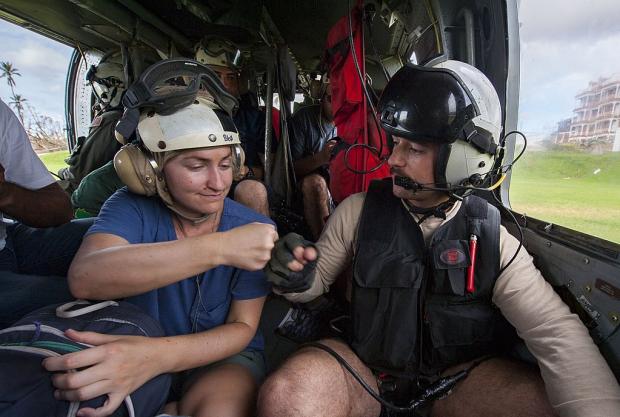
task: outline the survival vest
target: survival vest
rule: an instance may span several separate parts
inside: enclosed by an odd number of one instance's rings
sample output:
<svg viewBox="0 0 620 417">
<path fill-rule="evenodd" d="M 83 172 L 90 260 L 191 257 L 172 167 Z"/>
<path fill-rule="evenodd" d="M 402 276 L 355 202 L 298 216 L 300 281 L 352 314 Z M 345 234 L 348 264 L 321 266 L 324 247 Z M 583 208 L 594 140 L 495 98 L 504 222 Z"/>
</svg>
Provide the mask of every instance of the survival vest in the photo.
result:
<svg viewBox="0 0 620 417">
<path fill-rule="evenodd" d="M 360 358 L 372 368 L 403 376 L 421 373 L 431 375 L 446 368 L 502 349 L 501 342 L 511 340 L 512 330 L 491 300 L 493 288 L 500 269 L 499 236 L 500 216 L 498 210 L 479 197 L 467 196 L 454 218 L 439 227 L 426 247 L 421 229 L 413 220 L 401 200 L 393 196 L 391 181 L 374 181 L 367 193 L 359 225 L 351 306 L 352 328 L 351 345 Z M 469 237 L 472 233 L 478 237 L 478 248 L 475 267 L 475 289 L 473 293 L 465 293 L 466 271 L 470 264 Z"/>
</svg>

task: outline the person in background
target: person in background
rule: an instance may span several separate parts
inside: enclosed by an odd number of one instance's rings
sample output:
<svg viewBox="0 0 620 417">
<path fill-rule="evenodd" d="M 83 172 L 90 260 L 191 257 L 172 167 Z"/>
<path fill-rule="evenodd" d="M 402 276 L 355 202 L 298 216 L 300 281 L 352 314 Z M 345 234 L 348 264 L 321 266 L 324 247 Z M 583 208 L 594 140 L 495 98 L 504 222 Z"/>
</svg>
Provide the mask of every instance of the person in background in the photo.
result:
<svg viewBox="0 0 620 417">
<path fill-rule="evenodd" d="M 216 73 L 227 91 L 232 95 L 239 99 L 239 108 L 233 116 L 233 120 L 239 132 L 241 143 L 245 153 L 245 166 L 242 171 L 243 179 L 234 181 L 231 191 L 231 198 L 269 217 L 269 203 L 267 189 L 261 181 L 264 177 L 264 169 L 262 161 L 264 157 L 265 139 L 265 114 L 259 110 L 249 93 L 242 94 L 240 82 L 240 74 L 238 69 L 234 67 L 228 52 L 232 47 L 219 39 L 212 39 L 204 45 L 200 44 L 197 48 L 195 58 L 199 62 L 206 65 Z"/>
<path fill-rule="evenodd" d="M 303 107 L 294 114 L 291 125 L 291 150 L 296 178 L 301 191 L 303 202 L 303 213 L 311 233 L 311 239 L 316 240 L 319 236 L 331 211 L 331 199 L 328 187 L 329 175 L 327 167 L 332 157 L 332 150 L 336 143 L 337 131 L 333 122 L 331 102 L 331 86 L 324 76 L 320 104 Z"/>
</svg>

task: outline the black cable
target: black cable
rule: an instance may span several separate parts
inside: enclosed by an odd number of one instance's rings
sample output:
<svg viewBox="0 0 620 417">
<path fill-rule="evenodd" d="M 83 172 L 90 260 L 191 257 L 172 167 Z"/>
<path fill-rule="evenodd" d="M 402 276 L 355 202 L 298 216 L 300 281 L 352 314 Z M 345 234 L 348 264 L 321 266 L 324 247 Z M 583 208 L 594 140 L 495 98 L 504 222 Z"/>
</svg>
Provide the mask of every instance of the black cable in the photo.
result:
<svg viewBox="0 0 620 417">
<path fill-rule="evenodd" d="M 352 367 L 350 364 L 335 351 L 326 345 L 316 342 L 304 343 L 300 348 L 307 347 L 314 347 L 322 350 L 326 352 L 336 359 L 354 378 L 373 398 L 384 406 L 394 411 L 401 412 L 407 412 L 412 410 L 408 407 L 400 407 L 393 404 L 380 397 L 368 384 Z"/>
<path fill-rule="evenodd" d="M 357 170 L 351 167 L 348 162 L 348 157 L 351 147 L 345 152 L 344 159 L 345 167 L 356 174 L 366 174 L 371 173 L 377 170 L 385 163 L 385 159 L 380 157 L 383 151 L 383 143 L 381 139 L 381 130 L 377 115 L 377 111 L 373 103 L 367 88 L 367 86 L 359 65 L 359 61 L 356 52 L 353 37 L 352 12 L 350 0 L 347 0 L 348 16 L 349 35 L 348 37 L 350 49 L 352 56 L 362 88 L 368 104 L 370 105 L 372 112 L 373 120 L 377 129 L 377 133 L 379 137 L 380 148 L 378 149 L 367 144 L 358 144 L 357 141 L 352 146 L 358 145 L 367 149 L 372 153 L 376 154 L 381 163 L 371 170 Z"/>
<path fill-rule="evenodd" d="M 467 377 L 471 371 L 483 362 L 491 358 L 491 355 L 484 356 L 472 362 L 469 367 L 454 374 L 439 379 L 426 388 L 422 394 L 418 397 L 413 399 L 407 407 L 398 406 L 384 399 L 370 387 L 345 359 L 330 347 L 318 342 L 310 342 L 302 345 L 300 349 L 307 347 L 312 347 L 317 348 L 326 352 L 336 359 L 373 398 L 385 407 L 393 411 L 400 413 L 413 411 L 417 408 L 429 402 L 448 394 L 458 382 Z"/>
<path fill-rule="evenodd" d="M 498 274 L 498 277 L 512 264 L 518 255 L 523 245 L 524 236 L 522 228 L 518 221 L 510 209 L 507 208 L 498 197 L 496 192 L 492 193 L 494 199 L 498 204 L 502 208 L 511 216 L 519 232 L 519 244 L 514 254 L 505 266 L 501 268 Z M 507 133 L 504 137 L 502 143 L 502 147 L 504 147 L 507 137 L 512 134 L 518 134 L 523 138 L 524 142 L 523 148 L 510 164 L 500 167 L 503 172 L 504 168 L 506 171 L 501 173 L 506 173 L 511 170 L 514 165 L 523 155 L 527 147 L 527 137 L 520 131 L 515 130 Z"/>
</svg>

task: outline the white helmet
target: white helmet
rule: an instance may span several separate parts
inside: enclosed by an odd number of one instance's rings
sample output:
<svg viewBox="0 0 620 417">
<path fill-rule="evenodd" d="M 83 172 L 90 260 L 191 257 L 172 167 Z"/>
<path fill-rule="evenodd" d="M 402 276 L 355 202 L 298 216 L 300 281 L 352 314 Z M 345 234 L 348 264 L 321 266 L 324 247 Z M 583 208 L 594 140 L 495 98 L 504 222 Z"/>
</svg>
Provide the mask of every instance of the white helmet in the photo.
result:
<svg viewBox="0 0 620 417">
<path fill-rule="evenodd" d="M 474 66 L 458 61 L 448 60 L 429 67 L 407 64 L 396 73 L 388 83 L 382 93 L 378 107 L 382 126 L 389 134 L 413 141 L 438 143 L 440 147 L 435 167 L 435 186 L 457 195 L 466 195 L 468 186 L 479 186 L 489 178 L 495 162 L 501 137 L 502 126 L 500 101 L 496 91 L 486 76 Z"/>
<path fill-rule="evenodd" d="M 211 101 L 202 97 L 197 97 L 194 103 L 171 114 L 164 115 L 149 111 L 143 112 L 138 123 L 137 132 L 144 145 L 152 153 L 187 149 L 231 145 L 240 145 L 240 141 L 238 133 L 230 116 Z"/>
<path fill-rule="evenodd" d="M 213 38 L 200 43 L 196 47 L 195 60 L 205 65 L 225 67 L 231 68 L 236 67 L 240 67 L 242 55 L 240 50 L 236 46 L 231 43 L 221 39 Z"/>
<path fill-rule="evenodd" d="M 124 71 L 122 63 L 115 61 L 113 57 L 112 59 L 100 62 L 97 66 L 92 66 L 86 75 L 86 79 L 91 82 L 95 93 L 99 100 L 104 106 L 117 107 L 122 99 L 122 94 L 126 87 Z"/>
</svg>

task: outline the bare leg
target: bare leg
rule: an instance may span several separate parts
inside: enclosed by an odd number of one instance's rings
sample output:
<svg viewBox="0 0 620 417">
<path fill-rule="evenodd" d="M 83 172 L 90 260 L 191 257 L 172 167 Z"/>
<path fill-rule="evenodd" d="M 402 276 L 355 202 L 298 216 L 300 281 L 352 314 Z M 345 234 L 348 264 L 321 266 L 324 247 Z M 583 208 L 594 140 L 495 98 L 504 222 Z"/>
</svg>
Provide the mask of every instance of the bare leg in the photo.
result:
<svg viewBox="0 0 620 417">
<path fill-rule="evenodd" d="M 223 364 L 208 372 L 195 382 L 181 400 L 178 409 L 180 414 L 198 417 L 216 416 L 221 417 L 247 417 L 253 415 L 256 398 L 257 385 L 255 379 L 245 367 L 237 364 Z"/>
<path fill-rule="evenodd" d="M 234 191 L 234 200 L 262 214 L 268 218 L 270 214 L 267 193 L 265 186 L 261 182 L 253 180 L 244 180 L 238 184 Z"/>
<path fill-rule="evenodd" d="M 471 372 L 469 376 L 458 384 L 450 395 L 443 399 L 435 401 L 432 410 L 432 415 L 439 417 L 449 417 L 453 416 L 464 417 L 552 417 L 554 413 L 545 393 L 543 381 L 536 369 L 524 363 L 498 358 L 494 358 L 482 363 Z M 445 372 L 445 374 L 452 374 L 467 367 L 467 365 L 460 365 Z"/>
<path fill-rule="evenodd" d="M 329 193 L 327 184 L 324 178 L 317 174 L 310 174 L 303 178 L 301 182 L 301 188 L 303 196 L 304 208 L 304 216 L 312 234 L 315 241 L 319 237 L 325 224 L 325 220 L 329 215 Z"/>
<path fill-rule="evenodd" d="M 274 373 L 265 381 L 259 393 L 258 402 L 258 417 L 377 417 L 380 413 L 380 406 L 330 354 L 315 348 L 305 348 L 294 354 Z M 372 373 L 357 357 L 345 343 L 334 340 L 321 341 L 336 351 L 366 380 L 373 389 L 377 390 L 376 382 Z"/>
</svg>

